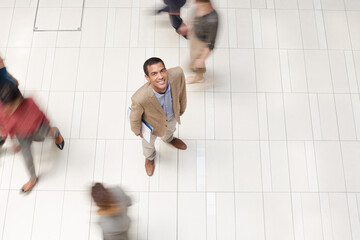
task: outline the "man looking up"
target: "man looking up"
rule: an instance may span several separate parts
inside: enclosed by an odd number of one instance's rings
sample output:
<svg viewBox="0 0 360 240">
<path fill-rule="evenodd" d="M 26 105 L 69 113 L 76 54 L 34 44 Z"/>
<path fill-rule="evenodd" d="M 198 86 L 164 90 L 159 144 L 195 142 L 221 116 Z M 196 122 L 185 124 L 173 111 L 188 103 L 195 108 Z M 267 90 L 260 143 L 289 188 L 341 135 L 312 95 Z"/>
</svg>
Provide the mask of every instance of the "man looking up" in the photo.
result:
<svg viewBox="0 0 360 240">
<path fill-rule="evenodd" d="M 145 168 L 148 176 L 152 176 L 155 168 L 154 160 L 156 155 L 155 145 L 154 144 L 157 137 L 161 137 L 163 141 L 168 143 L 178 149 L 185 150 L 187 147 L 183 141 L 172 136 L 176 129 L 176 122 L 180 123 L 180 117 L 184 112 L 186 108 L 186 85 L 183 70 L 179 67 L 172 68 L 168 70 L 166 69 L 163 61 L 159 58 L 154 57 L 145 61 L 143 68 L 146 78 L 148 82 L 138 89 L 133 95 L 131 99 L 132 103 L 130 115 L 130 121 L 131 129 L 136 135 L 142 138 L 142 143 L 143 153 L 145 157 Z M 142 119 L 153 127 L 152 135 L 149 143 L 144 139 L 141 133 Z"/>
</svg>

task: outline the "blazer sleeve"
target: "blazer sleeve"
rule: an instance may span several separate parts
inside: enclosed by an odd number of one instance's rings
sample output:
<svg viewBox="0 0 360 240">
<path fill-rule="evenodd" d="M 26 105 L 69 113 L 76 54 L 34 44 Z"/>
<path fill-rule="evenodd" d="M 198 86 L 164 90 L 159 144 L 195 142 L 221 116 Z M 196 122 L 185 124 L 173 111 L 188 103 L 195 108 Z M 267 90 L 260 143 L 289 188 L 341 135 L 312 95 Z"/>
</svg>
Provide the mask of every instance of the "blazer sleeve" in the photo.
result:
<svg viewBox="0 0 360 240">
<path fill-rule="evenodd" d="M 185 111 L 187 104 L 186 86 L 186 85 L 184 73 L 185 72 L 181 71 L 181 75 L 180 88 L 180 93 L 179 97 L 180 105 L 180 114 L 183 114 Z"/>
<path fill-rule="evenodd" d="M 130 120 L 131 130 L 137 135 L 141 133 L 141 126 L 142 116 L 144 112 L 144 111 L 143 107 L 139 104 L 138 104 L 133 101 L 132 102 L 130 114 Z"/>
</svg>

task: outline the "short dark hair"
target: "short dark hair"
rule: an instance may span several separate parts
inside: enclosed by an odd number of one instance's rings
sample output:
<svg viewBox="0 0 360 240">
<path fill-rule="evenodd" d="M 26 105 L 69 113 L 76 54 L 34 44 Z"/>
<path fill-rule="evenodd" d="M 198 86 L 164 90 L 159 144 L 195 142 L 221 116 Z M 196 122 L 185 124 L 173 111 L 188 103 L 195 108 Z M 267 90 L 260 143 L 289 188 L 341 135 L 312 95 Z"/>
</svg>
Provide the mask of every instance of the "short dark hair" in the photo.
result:
<svg viewBox="0 0 360 240">
<path fill-rule="evenodd" d="M 0 100 L 4 105 L 9 104 L 14 102 L 18 99 L 23 97 L 20 91 L 16 85 L 11 82 L 7 81 L 6 81 L 0 84 Z"/>
<path fill-rule="evenodd" d="M 112 202 L 111 196 L 108 190 L 109 189 L 106 189 L 102 183 L 95 183 L 95 184 L 92 188 L 91 194 L 97 206 L 102 209 L 106 209 L 109 208 Z"/>
<path fill-rule="evenodd" d="M 144 64 L 143 67 L 144 72 L 148 77 L 149 75 L 149 73 L 147 67 L 158 63 L 161 62 L 165 68 L 165 65 L 163 61 L 160 58 L 154 57 L 151 58 L 147 59 Z"/>
</svg>

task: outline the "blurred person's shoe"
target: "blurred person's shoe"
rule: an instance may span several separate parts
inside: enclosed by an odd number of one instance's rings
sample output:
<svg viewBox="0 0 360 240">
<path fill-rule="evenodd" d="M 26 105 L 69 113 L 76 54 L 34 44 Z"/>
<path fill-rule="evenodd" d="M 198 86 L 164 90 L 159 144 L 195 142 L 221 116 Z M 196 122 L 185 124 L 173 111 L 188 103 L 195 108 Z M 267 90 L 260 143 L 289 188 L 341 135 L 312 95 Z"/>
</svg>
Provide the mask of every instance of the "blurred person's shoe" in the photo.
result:
<svg viewBox="0 0 360 240">
<path fill-rule="evenodd" d="M 32 178 L 25 184 L 24 184 L 21 190 L 23 193 L 27 193 L 28 192 L 34 187 L 37 182 L 38 178 Z"/>
<path fill-rule="evenodd" d="M 58 129 L 58 134 L 56 135 L 58 135 L 55 139 L 55 143 L 57 147 L 61 150 L 63 150 L 64 146 L 65 143 L 63 138 L 60 132 L 59 131 Z"/>
<path fill-rule="evenodd" d="M 155 164 L 154 165 L 154 160 L 149 160 L 147 157 L 145 160 L 145 166 L 146 172 L 148 176 L 152 176 L 154 172 Z"/>
<path fill-rule="evenodd" d="M 174 147 L 181 150 L 185 150 L 187 149 L 187 145 L 180 139 L 174 137 L 172 141 L 168 143 L 170 144 Z"/>
<path fill-rule="evenodd" d="M 196 76 L 189 76 L 186 81 L 187 84 L 200 83 L 204 82 L 204 78 L 199 78 Z"/>
</svg>

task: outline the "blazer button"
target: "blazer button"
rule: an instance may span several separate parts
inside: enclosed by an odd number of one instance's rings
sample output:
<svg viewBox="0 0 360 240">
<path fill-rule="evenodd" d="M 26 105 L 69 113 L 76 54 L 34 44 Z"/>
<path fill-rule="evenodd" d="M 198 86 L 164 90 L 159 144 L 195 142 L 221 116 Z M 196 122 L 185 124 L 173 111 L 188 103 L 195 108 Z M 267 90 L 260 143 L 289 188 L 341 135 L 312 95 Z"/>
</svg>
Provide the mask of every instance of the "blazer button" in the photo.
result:
<svg viewBox="0 0 360 240">
<path fill-rule="evenodd" d="M 166 121 L 168 121 L 167 118 Z"/>
<path fill-rule="evenodd" d="M 168 126 L 166 125 L 165 125 L 166 127 Z"/>
</svg>

